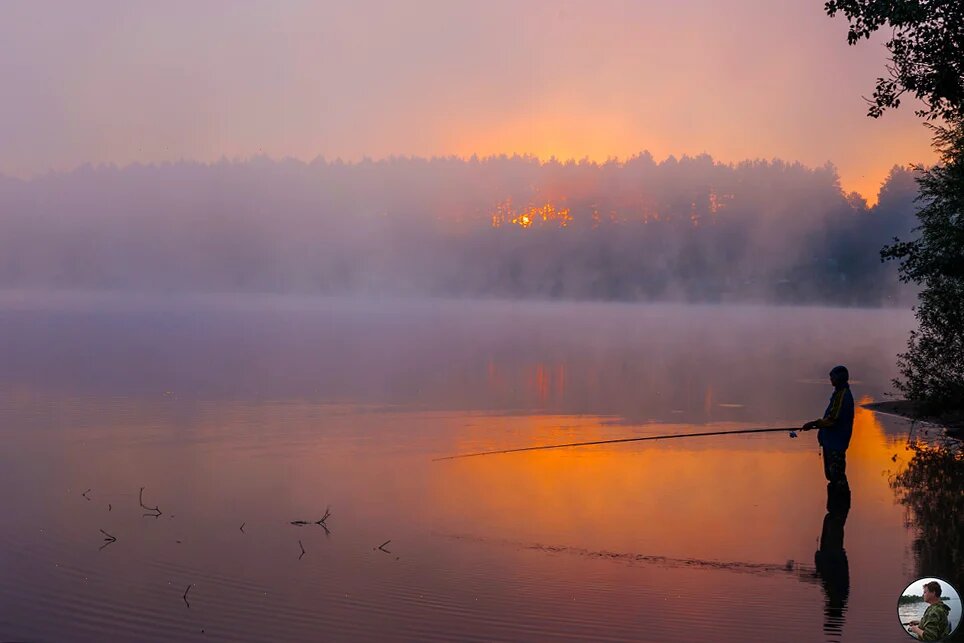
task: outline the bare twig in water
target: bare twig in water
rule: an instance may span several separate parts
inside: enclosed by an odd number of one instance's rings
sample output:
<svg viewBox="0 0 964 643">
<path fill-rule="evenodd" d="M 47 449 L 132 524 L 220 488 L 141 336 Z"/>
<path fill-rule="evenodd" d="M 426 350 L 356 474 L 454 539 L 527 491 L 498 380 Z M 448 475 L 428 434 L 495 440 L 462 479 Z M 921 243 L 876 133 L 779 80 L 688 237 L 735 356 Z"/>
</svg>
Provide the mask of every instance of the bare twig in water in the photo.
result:
<svg viewBox="0 0 964 643">
<path fill-rule="evenodd" d="M 326 536 L 330 536 L 331 533 L 326 521 L 331 515 L 330 506 L 326 508 L 325 513 L 322 518 L 316 521 L 298 520 L 290 521 L 290 524 L 298 526 L 305 526 L 311 524 L 319 525 L 324 529 Z"/>
<path fill-rule="evenodd" d="M 326 520 L 330 517 L 331 513 L 330 510 L 330 506 L 326 507 L 326 511 L 322 518 L 314 523 L 320 525 L 324 525 L 326 524 Z"/>
<path fill-rule="evenodd" d="M 301 540 L 298 541 L 298 542 L 301 549 L 301 553 L 299 557 L 299 560 L 304 556 L 306 552 L 304 548 Z"/>
<path fill-rule="evenodd" d="M 193 586 L 193 583 L 187 587 L 182 597 L 184 601 L 188 608 L 190 608 L 190 605 L 187 599 L 187 595 L 189 591 Z"/>
<path fill-rule="evenodd" d="M 117 538 L 102 529 L 98 530 L 105 536 L 104 540 L 104 544 L 98 549 L 101 550 L 113 543 L 116 542 Z"/>
<path fill-rule="evenodd" d="M 242 533 L 246 533 L 244 531 L 244 527 L 246 523 L 247 522 L 243 522 L 240 527 L 240 530 Z"/>
<path fill-rule="evenodd" d="M 87 494 L 91 492 L 92 489 L 88 488 L 86 491 L 81 494 L 86 500 L 90 501 L 91 499 Z"/>
<path fill-rule="evenodd" d="M 327 525 L 326 520 L 331 516 L 330 507 L 329 505 L 326 509 L 325 513 L 321 519 L 315 522 L 315 523 L 323 528 L 327 537 L 329 537 L 331 533 Z"/>
<path fill-rule="evenodd" d="M 385 548 L 385 546 L 389 544 L 392 540 L 388 540 L 383 543 L 377 547 L 377 549 L 389 554 L 393 553 Z"/>
<path fill-rule="evenodd" d="M 152 507 L 146 506 L 143 501 L 143 492 L 146 487 L 141 487 L 139 493 L 139 503 L 142 508 L 150 512 L 157 512 L 155 513 L 147 513 L 143 514 L 144 517 L 151 516 L 156 518 L 163 514 L 162 513 L 158 506 Z"/>
</svg>

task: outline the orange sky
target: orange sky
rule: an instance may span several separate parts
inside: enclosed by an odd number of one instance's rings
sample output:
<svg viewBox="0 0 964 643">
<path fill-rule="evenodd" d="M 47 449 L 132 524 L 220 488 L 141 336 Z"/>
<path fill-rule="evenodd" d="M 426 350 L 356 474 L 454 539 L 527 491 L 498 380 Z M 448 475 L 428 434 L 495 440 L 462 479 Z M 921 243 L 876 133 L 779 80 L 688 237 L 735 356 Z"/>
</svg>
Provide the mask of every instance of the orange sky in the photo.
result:
<svg viewBox="0 0 964 643">
<path fill-rule="evenodd" d="M 606 159 L 650 151 L 656 159 L 705 152 L 724 162 L 776 157 L 817 167 L 831 160 L 839 169 L 844 190 L 858 190 L 871 201 L 892 165 L 933 161 L 928 134 L 908 104 L 878 120 L 868 118 L 862 96 L 870 95 L 887 57 L 879 39 L 848 48 L 845 21 L 824 16 L 821 1 L 793 0 L 776 5 L 755 0 L 682 0 L 672 3 L 597 1 L 385 2 L 326 3 L 290 1 L 132 3 L 103 0 L 60 7 L 56 13 L 31 2 L 13 0 L 0 5 L 0 82 L 7 90 L 0 111 L 0 173 L 23 177 L 89 163 L 153 162 L 186 158 L 205 161 L 257 155 L 359 159 L 365 156 L 529 153 L 544 157 Z"/>
</svg>

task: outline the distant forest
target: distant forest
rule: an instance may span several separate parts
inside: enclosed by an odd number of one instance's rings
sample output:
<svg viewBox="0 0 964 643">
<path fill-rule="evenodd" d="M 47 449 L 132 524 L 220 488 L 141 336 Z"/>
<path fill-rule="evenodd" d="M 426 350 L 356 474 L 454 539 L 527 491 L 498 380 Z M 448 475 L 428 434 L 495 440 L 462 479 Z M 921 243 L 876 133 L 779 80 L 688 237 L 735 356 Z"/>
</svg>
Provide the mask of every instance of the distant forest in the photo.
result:
<svg viewBox="0 0 964 643">
<path fill-rule="evenodd" d="M 923 596 L 911 595 L 903 595 L 899 598 L 898 603 L 899 605 L 915 603 L 920 603 L 924 602 Z"/>
<path fill-rule="evenodd" d="M 400 158 L 357 162 L 252 159 L 248 161 L 89 167 L 27 180 L 0 178 L 0 289 L 97 289 L 175 292 L 383 293 L 442 296 L 602 300 L 751 301 L 877 306 L 913 302 L 914 293 L 898 283 L 894 265 L 880 263 L 879 249 L 896 235 L 907 239 L 915 223 L 917 187 L 911 170 L 894 167 L 880 191 L 878 204 L 870 208 L 859 195 L 844 193 L 833 165 L 816 168 L 775 160 L 723 164 L 705 155 L 657 162 L 647 153 L 608 163 L 543 161 L 527 156 L 476 158 Z"/>
</svg>

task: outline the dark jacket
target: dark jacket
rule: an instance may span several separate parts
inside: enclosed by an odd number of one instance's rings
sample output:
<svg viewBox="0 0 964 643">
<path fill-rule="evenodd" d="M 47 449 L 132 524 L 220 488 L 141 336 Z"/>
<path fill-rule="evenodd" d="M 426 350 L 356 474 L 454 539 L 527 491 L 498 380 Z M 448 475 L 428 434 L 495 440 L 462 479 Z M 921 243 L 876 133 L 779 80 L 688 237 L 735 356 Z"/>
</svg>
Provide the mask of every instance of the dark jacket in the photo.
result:
<svg viewBox="0 0 964 643">
<path fill-rule="evenodd" d="M 852 433 L 854 417 L 854 400 L 848 384 L 835 390 L 831 397 L 823 418 L 818 421 L 818 443 L 825 449 L 831 450 L 844 451 L 848 448 Z"/>
<path fill-rule="evenodd" d="M 944 602 L 939 602 L 928 606 L 919 624 L 923 634 L 918 638 L 923 641 L 939 641 L 950 634 L 950 624 L 948 618 L 950 609 Z"/>
</svg>

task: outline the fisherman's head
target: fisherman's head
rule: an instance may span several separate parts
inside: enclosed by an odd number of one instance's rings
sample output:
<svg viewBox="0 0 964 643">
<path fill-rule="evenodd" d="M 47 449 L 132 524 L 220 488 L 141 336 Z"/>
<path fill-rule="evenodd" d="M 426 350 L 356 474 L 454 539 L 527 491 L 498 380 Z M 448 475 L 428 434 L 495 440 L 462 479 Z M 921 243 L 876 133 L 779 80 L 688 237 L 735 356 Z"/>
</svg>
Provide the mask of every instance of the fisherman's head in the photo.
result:
<svg viewBox="0 0 964 643">
<path fill-rule="evenodd" d="M 845 366 L 839 365 L 832 368 L 829 373 L 830 381 L 835 388 L 839 388 L 849 383 L 849 371 Z"/>
<path fill-rule="evenodd" d="M 941 591 L 941 585 L 936 581 L 931 581 L 923 585 L 923 597 L 926 602 L 932 604 L 940 601 Z"/>
</svg>

